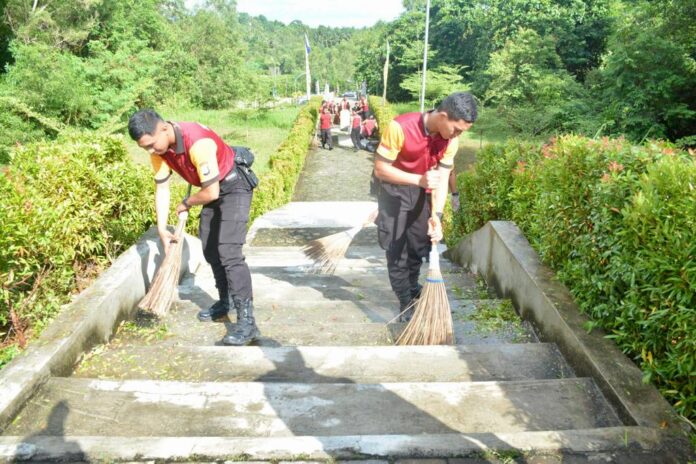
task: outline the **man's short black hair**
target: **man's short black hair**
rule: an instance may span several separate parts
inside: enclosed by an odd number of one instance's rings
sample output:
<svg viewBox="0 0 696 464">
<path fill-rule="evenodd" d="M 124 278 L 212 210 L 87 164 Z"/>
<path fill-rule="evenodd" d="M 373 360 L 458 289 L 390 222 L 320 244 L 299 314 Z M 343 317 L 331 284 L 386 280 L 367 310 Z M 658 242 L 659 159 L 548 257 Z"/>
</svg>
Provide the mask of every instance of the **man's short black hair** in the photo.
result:
<svg viewBox="0 0 696 464">
<path fill-rule="evenodd" d="M 128 127 L 129 135 L 133 140 L 137 141 L 145 135 L 154 135 L 158 124 L 159 123 L 164 121 L 158 113 L 151 109 L 142 109 L 132 115 L 129 120 Z"/>
<path fill-rule="evenodd" d="M 437 110 L 439 112 L 445 112 L 450 120 L 463 120 L 472 124 L 477 118 L 477 105 L 474 96 L 468 92 L 456 92 L 447 97 L 438 105 Z"/>
</svg>

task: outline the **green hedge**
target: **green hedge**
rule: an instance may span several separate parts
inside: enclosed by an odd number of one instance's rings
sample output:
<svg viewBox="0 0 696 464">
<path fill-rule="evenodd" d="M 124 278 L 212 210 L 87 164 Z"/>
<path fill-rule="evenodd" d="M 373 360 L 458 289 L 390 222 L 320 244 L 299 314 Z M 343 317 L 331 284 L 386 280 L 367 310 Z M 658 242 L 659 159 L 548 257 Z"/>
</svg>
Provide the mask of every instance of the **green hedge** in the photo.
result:
<svg viewBox="0 0 696 464">
<path fill-rule="evenodd" d="M 255 190 L 252 202 L 249 224 L 264 213 L 287 203 L 291 200 L 297 181 L 302 170 L 310 142 L 315 133 L 315 129 L 321 97 L 313 97 L 307 105 L 300 111 L 288 136 L 269 160 L 270 170 L 261 177 L 259 185 Z"/>
<path fill-rule="evenodd" d="M 368 99 L 368 103 L 370 110 L 374 113 L 378 126 L 378 133 L 381 128 L 385 128 L 396 115 L 388 101 L 383 103 L 382 97 L 370 96 Z"/>
<path fill-rule="evenodd" d="M 575 136 L 564 136 L 541 147 L 518 141 L 486 148 L 479 154 L 475 169 L 457 176 L 463 204 L 450 231 L 456 238 L 471 232 L 493 219 L 514 220 L 523 231 L 544 262 L 556 271 L 560 280 L 568 286 L 581 308 L 591 319 L 588 329 L 599 326 L 643 369 L 645 382 L 652 381 L 680 413 L 694 421 L 696 417 L 696 165 L 692 157 L 665 144 L 652 142 L 640 147 L 631 145 L 622 139 L 597 141 Z"/>
<path fill-rule="evenodd" d="M 29 338 L 39 332 L 70 298 L 70 294 L 81 286 L 79 279 L 93 276 L 139 237 L 154 216 L 152 204 L 152 181 L 148 169 L 132 164 L 120 137 L 71 134 L 54 141 L 39 142 L 13 148 L 10 163 L 0 175 L 0 280 L 0 340 L 6 340 L 9 331 L 22 332 Z M 5 343 L 0 352 L 0 367 L 19 350 Z M 17 317 L 13 325 L 10 315 L 11 309 Z"/>
</svg>

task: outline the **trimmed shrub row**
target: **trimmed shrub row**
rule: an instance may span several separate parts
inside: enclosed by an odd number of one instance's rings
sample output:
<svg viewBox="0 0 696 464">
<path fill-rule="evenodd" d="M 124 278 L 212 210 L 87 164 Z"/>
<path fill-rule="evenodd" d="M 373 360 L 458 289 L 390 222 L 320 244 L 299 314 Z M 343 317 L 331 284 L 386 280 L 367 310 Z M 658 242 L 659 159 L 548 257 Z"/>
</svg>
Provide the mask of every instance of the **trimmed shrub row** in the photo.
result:
<svg viewBox="0 0 696 464">
<path fill-rule="evenodd" d="M 383 102 L 381 97 L 373 96 L 368 96 L 368 104 L 371 112 L 374 113 L 378 126 L 378 133 L 382 128 L 386 128 L 389 123 L 396 115 L 393 109 L 388 102 Z"/>
<path fill-rule="evenodd" d="M 38 142 L 13 148 L 11 161 L 0 176 L 0 296 L 0 342 L 13 338 L 23 345 L 27 338 L 40 331 L 70 298 L 70 294 L 81 286 L 80 279 L 92 277 L 101 270 L 115 257 L 134 242 L 150 224 L 154 214 L 151 176 L 147 169 L 132 163 L 120 137 L 77 134 L 67 134 L 54 141 Z M 6 343 L 0 351 L 0 366 L 7 362 L 18 350 Z"/>
<path fill-rule="evenodd" d="M 666 144 L 651 142 L 643 146 L 634 146 L 621 139 L 593 140 L 576 136 L 564 136 L 543 146 L 516 141 L 488 147 L 480 152 L 474 169 L 458 175 L 458 182 L 462 198 L 462 209 L 455 216 L 448 235 L 455 240 L 494 219 L 515 220 L 546 264 L 555 270 L 560 280 L 568 286 L 580 307 L 591 319 L 588 330 L 599 326 L 642 368 L 645 382 L 653 382 L 678 411 L 692 421 L 696 421 L 696 165 L 692 157 Z"/>
</svg>

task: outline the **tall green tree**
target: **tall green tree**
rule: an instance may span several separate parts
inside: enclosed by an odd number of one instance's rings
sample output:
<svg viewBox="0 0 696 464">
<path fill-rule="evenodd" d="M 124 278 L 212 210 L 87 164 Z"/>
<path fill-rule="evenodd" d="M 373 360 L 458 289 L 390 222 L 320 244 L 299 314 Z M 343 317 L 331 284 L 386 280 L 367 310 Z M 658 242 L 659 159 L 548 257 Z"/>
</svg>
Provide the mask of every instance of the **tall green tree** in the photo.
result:
<svg viewBox="0 0 696 464">
<path fill-rule="evenodd" d="M 610 39 L 607 55 L 591 81 L 593 94 L 599 96 L 602 103 L 600 110 L 604 116 L 606 129 L 610 133 L 625 133 L 637 142 L 647 137 L 677 139 L 693 135 L 696 124 L 696 62 L 693 56 L 693 50 L 688 48 L 689 40 L 674 40 L 675 34 L 668 32 L 670 22 L 656 12 L 653 6 L 633 10 L 633 14 L 625 15 Z"/>
<path fill-rule="evenodd" d="M 486 73 L 491 80 L 484 100 L 497 106 L 499 115 L 505 118 L 509 125 L 522 133 L 536 135 L 561 129 L 570 130 L 578 129 L 574 125 L 578 117 L 582 116 L 573 111 L 574 104 L 583 98 L 583 89 L 564 67 L 561 59 L 555 50 L 554 40 L 550 37 L 542 37 L 532 29 L 519 29 L 515 35 L 507 41 L 502 49 L 492 53 Z"/>
<path fill-rule="evenodd" d="M 428 69 L 426 73 L 425 104 L 427 108 L 433 108 L 447 96 L 456 91 L 464 91 L 469 90 L 469 86 L 464 83 L 462 78 L 460 68 L 444 65 L 434 69 Z M 411 94 L 413 99 L 418 99 L 422 90 L 422 70 L 406 77 L 401 83 L 400 86 Z"/>
<path fill-rule="evenodd" d="M 609 15 L 611 0 L 434 0 L 432 12 L 433 22 L 431 32 L 433 46 L 438 50 L 440 62 L 469 67 L 479 91 L 485 90 L 487 81 L 483 72 L 488 66 L 488 62 L 492 53 L 502 48 L 507 40 L 513 36 L 519 28 L 532 29 L 542 36 L 554 36 L 556 45 L 556 50 L 565 68 L 581 81 L 588 71 L 596 66 L 604 50 L 610 22 Z"/>
</svg>

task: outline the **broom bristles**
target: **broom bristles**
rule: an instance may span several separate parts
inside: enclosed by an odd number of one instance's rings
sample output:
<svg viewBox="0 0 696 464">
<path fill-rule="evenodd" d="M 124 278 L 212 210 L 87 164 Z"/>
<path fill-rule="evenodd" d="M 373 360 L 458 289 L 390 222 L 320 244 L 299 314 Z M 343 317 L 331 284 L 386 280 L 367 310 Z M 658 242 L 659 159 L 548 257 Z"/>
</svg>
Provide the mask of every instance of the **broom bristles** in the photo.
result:
<svg viewBox="0 0 696 464">
<path fill-rule="evenodd" d="M 183 247 L 183 229 L 188 213 L 181 213 L 179 219 L 175 233 L 176 241 L 171 241 L 169 250 L 156 273 L 151 286 L 149 290 L 139 303 L 137 307 L 151 312 L 158 316 L 162 316 L 167 313 L 172 302 L 175 290 L 178 284 L 179 280 L 181 265 L 181 259 Z"/>
<path fill-rule="evenodd" d="M 344 257 L 348 248 L 355 237 L 362 229 L 370 224 L 374 223 L 379 211 L 374 209 L 362 224 L 345 231 L 336 233 L 310 242 L 301 249 L 304 253 L 313 263 L 310 272 L 328 274 L 333 274 L 339 261 Z"/>
<path fill-rule="evenodd" d="M 313 272 L 333 275 L 337 266 L 344 256 L 354 237 L 362 229 L 362 225 L 348 230 L 340 232 L 309 242 L 302 250 L 307 257 L 314 263 L 310 270 Z"/>
<path fill-rule="evenodd" d="M 449 345 L 454 344 L 453 323 L 449 301 L 439 265 L 439 255 L 437 251 L 437 243 L 434 241 L 430 254 L 428 275 L 415 308 L 414 315 L 396 341 L 396 345 Z"/>
</svg>

